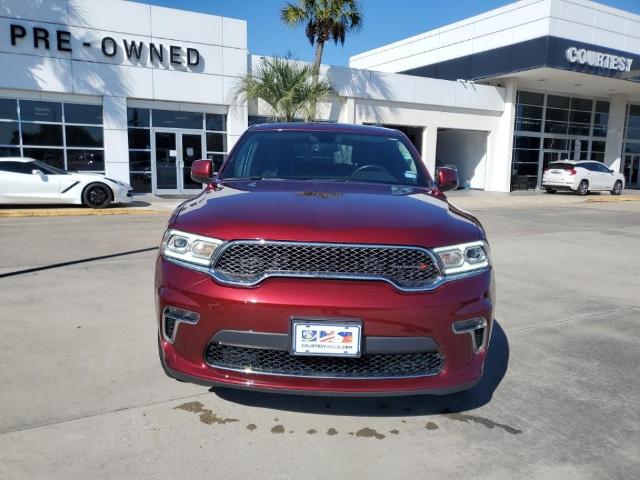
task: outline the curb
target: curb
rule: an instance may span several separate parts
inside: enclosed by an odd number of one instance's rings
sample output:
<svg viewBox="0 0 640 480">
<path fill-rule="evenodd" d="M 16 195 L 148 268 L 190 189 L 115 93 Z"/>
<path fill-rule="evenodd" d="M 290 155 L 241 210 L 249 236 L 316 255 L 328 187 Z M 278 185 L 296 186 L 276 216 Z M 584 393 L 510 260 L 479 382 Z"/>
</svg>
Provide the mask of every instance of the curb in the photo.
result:
<svg viewBox="0 0 640 480">
<path fill-rule="evenodd" d="M 114 215 L 170 215 L 171 210 L 137 209 L 116 208 L 104 209 L 85 209 L 81 208 L 73 209 L 0 209 L 0 218 L 40 217 L 76 216 L 91 216 Z"/>
<path fill-rule="evenodd" d="M 586 199 L 584 203 L 595 203 L 618 202 L 633 202 L 640 201 L 640 196 L 630 195 L 632 196 L 611 196 L 599 198 L 594 198 Z"/>
</svg>

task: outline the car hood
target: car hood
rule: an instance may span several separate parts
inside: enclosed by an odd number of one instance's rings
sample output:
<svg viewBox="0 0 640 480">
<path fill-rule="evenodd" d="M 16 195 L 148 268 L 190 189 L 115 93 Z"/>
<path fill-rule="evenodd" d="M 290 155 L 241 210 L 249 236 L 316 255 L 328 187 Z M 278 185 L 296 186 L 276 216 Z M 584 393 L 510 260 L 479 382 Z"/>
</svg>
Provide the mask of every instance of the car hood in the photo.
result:
<svg viewBox="0 0 640 480">
<path fill-rule="evenodd" d="M 169 223 L 171 227 L 181 230 L 225 240 L 242 239 L 259 239 L 293 241 L 407 245 L 433 247 L 473 241 L 484 237 L 484 232 L 474 217 L 451 206 L 438 191 L 422 188 L 356 183 L 263 180 L 259 181 L 229 181 L 209 188 L 195 199 L 185 202 Z"/>
</svg>

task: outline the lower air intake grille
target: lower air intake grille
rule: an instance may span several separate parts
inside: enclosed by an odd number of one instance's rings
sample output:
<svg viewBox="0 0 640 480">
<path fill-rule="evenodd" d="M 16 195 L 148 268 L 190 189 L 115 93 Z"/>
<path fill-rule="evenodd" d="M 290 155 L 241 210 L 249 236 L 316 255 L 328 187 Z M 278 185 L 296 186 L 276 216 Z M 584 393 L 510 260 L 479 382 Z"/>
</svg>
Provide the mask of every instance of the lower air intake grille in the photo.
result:
<svg viewBox="0 0 640 480">
<path fill-rule="evenodd" d="M 394 378 L 435 375 L 439 373 L 443 366 L 442 356 L 435 352 L 403 353 L 387 353 L 365 354 L 358 358 L 307 356 L 294 356 L 285 351 L 231 346 L 212 343 L 208 346 L 205 356 L 206 363 L 211 366 L 252 373 L 309 377 L 372 378 Z"/>
</svg>

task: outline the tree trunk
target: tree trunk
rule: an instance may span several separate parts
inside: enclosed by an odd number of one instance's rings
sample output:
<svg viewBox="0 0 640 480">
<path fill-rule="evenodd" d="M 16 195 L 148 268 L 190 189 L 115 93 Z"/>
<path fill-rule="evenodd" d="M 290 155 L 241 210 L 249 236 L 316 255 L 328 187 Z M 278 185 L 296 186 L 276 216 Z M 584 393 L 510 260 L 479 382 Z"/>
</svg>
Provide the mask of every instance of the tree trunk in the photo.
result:
<svg viewBox="0 0 640 480">
<path fill-rule="evenodd" d="M 312 75 L 312 85 L 314 86 L 318 84 L 319 80 L 319 76 L 323 53 L 324 45 L 324 41 L 318 40 L 316 44 L 316 49 Z M 310 112 L 310 120 L 315 120 L 316 108 L 315 102 L 311 105 Z"/>
</svg>

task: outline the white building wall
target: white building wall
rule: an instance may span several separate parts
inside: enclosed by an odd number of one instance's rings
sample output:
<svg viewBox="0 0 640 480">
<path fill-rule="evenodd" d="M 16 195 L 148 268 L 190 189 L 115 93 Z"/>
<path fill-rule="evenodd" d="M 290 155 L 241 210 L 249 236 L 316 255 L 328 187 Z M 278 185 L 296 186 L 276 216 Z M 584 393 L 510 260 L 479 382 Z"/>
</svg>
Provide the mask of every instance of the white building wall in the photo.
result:
<svg viewBox="0 0 640 480">
<path fill-rule="evenodd" d="M 107 174 L 125 181 L 129 180 L 126 126 L 126 99 L 138 99 L 228 106 L 234 103 L 231 99 L 234 81 L 247 70 L 247 26 L 245 21 L 119 0 L 48 0 L 44 2 L 17 0 L 2 0 L 0 9 L 0 65 L 11 65 L 0 74 L 0 95 L 9 96 L 10 88 L 18 98 L 27 98 L 32 91 L 103 97 L 105 121 L 104 131 L 105 167 Z M 235 105 L 229 111 L 228 122 L 229 144 L 233 144 L 247 124 L 246 106 Z M 51 48 L 34 48 L 33 27 L 47 28 Z M 125 40 L 145 43 L 139 58 L 126 58 L 123 45 Z M 70 31 L 70 53 L 56 49 L 56 30 Z M 10 26 L 13 22 L 26 28 L 27 36 L 12 46 L 10 40 Z M 102 53 L 101 43 L 105 37 L 113 38 L 118 46 L 117 54 L 110 58 Z M 165 46 L 163 62 L 151 61 L 149 46 L 151 42 Z M 168 50 L 170 45 L 182 47 L 182 65 L 170 64 Z M 201 61 L 198 66 L 186 66 L 186 48 L 198 49 Z"/>
<path fill-rule="evenodd" d="M 469 188 L 476 189 L 485 189 L 486 164 L 487 158 L 487 133 L 485 132 L 458 130 L 448 129 L 439 131 L 437 138 L 437 154 L 438 160 L 444 164 L 453 164 L 457 167 L 461 186 L 465 186 L 469 181 Z"/>
<path fill-rule="evenodd" d="M 350 60 L 350 67 L 377 70 L 387 72 L 399 72 L 509 45 L 549 35 L 640 54 L 640 16 L 587 0 L 521 0 L 467 19 L 352 56 Z"/>
</svg>

